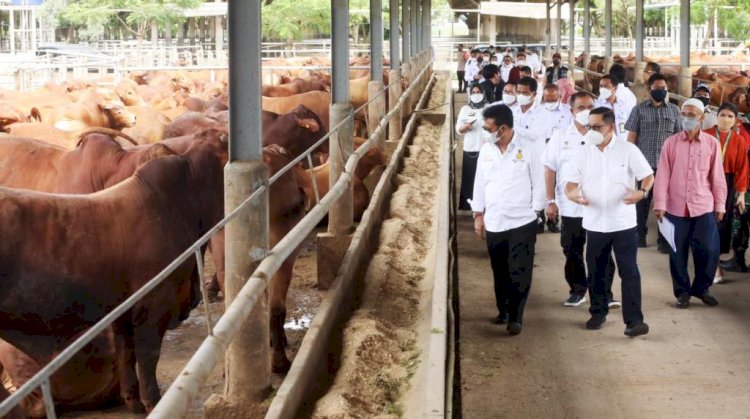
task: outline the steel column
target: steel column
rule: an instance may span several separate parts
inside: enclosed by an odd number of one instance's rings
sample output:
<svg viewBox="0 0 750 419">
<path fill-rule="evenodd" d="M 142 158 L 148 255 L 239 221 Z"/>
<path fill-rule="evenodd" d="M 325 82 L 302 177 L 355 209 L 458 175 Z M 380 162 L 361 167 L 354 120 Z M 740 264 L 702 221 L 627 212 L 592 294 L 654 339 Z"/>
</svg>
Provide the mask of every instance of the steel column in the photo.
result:
<svg viewBox="0 0 750 419">
<path fill-rule="evenodd" d="M 561 53 L 562 49 L 562 12 L 561 12 L 563 0 L 557 0 L 557 52 Z"/>
<path fill-rule="evenodd" d="M 572 78 L 572 67 L 575 62 L 575 27 L 575 0 L 569 0 L 570 25 L 569 32 L 568 58 L 571 69 L 571 80 Z"/>
<path fill-rule="evenodd" d="M 612 57 L 612 0 L 605 0 L 605 57 Z"/>
<path fill-rule="evenodd" d="M 410 57 L 414 57 L 420 52 L 420 48 L 418 44 L 418 19 L 417 19 L 419 11 L 419 0 L 411 0 L 410 11 L 410 22 L 411 34 L 410 38 L 411 44 L 411 51 Z"/>
<path fill-rule="evenodd" d="M 636 55 L 636 62 L 642 62 L 644 59 L 643 49 L 644 39 L 644 0 L 636 0 Z"/>
<path fill-rule="evenodd" d="M 590 12 L 590 5 L 589 0 L 584 0 L 584 26 L 583 30 L 584 38 L 584 51 L 587 57 L 590 56 Z"/>
<path fill-rule="evenodd" d="M 384 35 L 383 26 L 383 19 L 382 0 L 370 0 L 370 33 L 371 55 L 371 80 L 382 80 L 383 78 L 382 72 L 383 66 L 383 39 Z"/>
<path fill-rule="evenodd" d="M 413 52 L 411 50 L 411 21 L 410 8 L 411 0 L 401 0 L 402 4 L 402 17 L 401 19 L 402 23 L 401 27 L 402 45 L 403 52 L 402 53 L 402 63 L 407 63 Z"/>
<path fill-rule="evenodd" d="M 690 68 L 690 0 L 680 0 L 680 64 L 681 68 L 680 71 L 681 75 L 680 82 L 680 93 L 682 96 L 689 97 L 692 95 L 692 76 Z"/>
<path fill-rule="evenodd" d="M 547 61 L 551 61 L 551 35 L 552 37 L 551 28 L 551 4 L 550 0 L 546 0 L 546 27 L 545 52 L 544 56 Z"/>
</svg>

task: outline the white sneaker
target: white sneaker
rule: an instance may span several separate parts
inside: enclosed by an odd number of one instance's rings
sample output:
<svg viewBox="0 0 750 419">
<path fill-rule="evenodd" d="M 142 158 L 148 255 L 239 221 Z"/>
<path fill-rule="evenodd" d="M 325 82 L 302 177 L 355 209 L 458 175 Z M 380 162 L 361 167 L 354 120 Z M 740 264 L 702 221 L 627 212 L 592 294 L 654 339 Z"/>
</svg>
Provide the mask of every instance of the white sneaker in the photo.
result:
<svg viewBox="0 0 750 419">
<path fill-rule="evenodd" d="M 719 284 L 723 283 L 723 276 L 715 276 L 714 281 L 713 279 L 713 284 Z"/>
<path fill-rule="evenodd" d="M 621 302 L 620 302 L 616 300 L 611 300 L 609 301 L 608 302 L 608 308 L 612 309 L 616 309 L 621 307 Z"/>
</svg>

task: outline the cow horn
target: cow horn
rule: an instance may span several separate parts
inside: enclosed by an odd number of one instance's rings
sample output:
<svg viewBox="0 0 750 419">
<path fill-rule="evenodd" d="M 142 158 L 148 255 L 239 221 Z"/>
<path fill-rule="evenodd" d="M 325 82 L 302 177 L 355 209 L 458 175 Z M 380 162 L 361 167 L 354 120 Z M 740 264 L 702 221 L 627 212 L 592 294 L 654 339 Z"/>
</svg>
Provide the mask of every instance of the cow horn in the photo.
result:
<svg viewBox="0 0 750 419">
<path fill-rule="evenodd" d="M 42 116 L 40 112 L 37 107 L 32 107 L 30 113 L 30 120 L 34 120 L 35 118 L 38 122 L 42 122 Z"/>
<path fill-rule="evenodd" d="M 90 134 L 100 134 L 107 135 L 113 137 L 113 139 L 119 137 L 123 138 L 129 142 L 134 145 L 139 145 L 133 138 L 124 133 L 120 131 L 109 128 L 99 127 L 94 127 L 83 130 L 79 135 L 79 140 L 75 147 L 77 147 L 81 145 L 83 138 Z"/>
</svg>

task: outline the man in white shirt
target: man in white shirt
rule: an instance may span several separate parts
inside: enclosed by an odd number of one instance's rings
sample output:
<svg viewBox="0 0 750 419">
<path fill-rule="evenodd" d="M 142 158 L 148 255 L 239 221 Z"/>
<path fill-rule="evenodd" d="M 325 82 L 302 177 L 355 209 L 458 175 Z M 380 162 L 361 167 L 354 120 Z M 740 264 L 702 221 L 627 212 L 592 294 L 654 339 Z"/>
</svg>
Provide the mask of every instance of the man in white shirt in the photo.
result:
<svg viewBox="0 0 750 419">
<path fill-rule="evenodd" d="M 583 209 L 580 205 L 568 199 L 565 195 L 565 184 L 558 174 L 569 173 L 577 160 L 577 156 L 587 145 L 585 139 L 590 111 L 594 109 L 594 98 L 590 93 L 581 91 L 574 94 L 571 99 L 573 122 L 562 130 L 555 132 L 547 145 L 543 158 L 547 198 L 546 214 L 549 221 L 556 222 L 561 217 L 561 246 L 566 259 L 564 270 L 565 279 L 569 286 L 569 296 L 563 305 L 574 308 L 585 302 L 588 285 L 584 256 L 584 248 L 586 241 L 586 232 L 582 225 Z M 611 283 L 614 272 L 614 260 L 608 265 L 606 278 L 609 285 L 607 291 L 609 308 L 619 307 L 620 303 L 613 299 L 611 291 Z"/>
<path fill-rule="evenodd" d="M 597 107 L 602 106 L 613 110 L 615 114 L 616 126 L 617 133 L 616 134 L 617 139 L 627 141 L 628 133 L 625 127 L 633 108 L 636 106 L 637 102 L 628 102 L 629 95 L 623 95 L 627 98 L 624 100 L 617 96 L 617 92 L 621 89 L 627 89 L 621 84 L 614 83 L 612 75 L 604 75 L 600 81 L 600 96 L 597 102 Z"/>
<path fill-rule="evenodd" d="M 626 107 L 634 107 L 639 103 L 635 95 L 627 86 L 627 73 L 625 68 L 619 64 L 613 64 L 610 68 L 609 74 L 612 78 L 612 82 L 618 87 L 615 93 L 617 100 Z"/>
<path fill-rule="evenodd" d="M 637 264 L 637 254 L 638 242 L 636 209 L 635 204 L 643 199 L 652 187 L 654 178 L 652 169 L 638 148 L 630 143 L 615 140 L 615 116 L 611 109 L 600 107 L 590 112 L 588 131 L 585 137 L 589 145 L 582 150 L 571 172 L 566 177 L 566 198 L 583 206 L 583 226 L 587 232 L 586 256 L 590 279 L 591 317 L 586 324 L 586 328 L 592 330 L 600 329 L 604 323 L 608 314 L 606 272 L 610 254 L 614 251 L 621 282 L 623 306 L 623 318 L 626 324 L 625 335 L 631 337 L 648 334 L 648 325 L 644 323 L 641 308 L 641 279 Z M 641 189 L 633 190 L 636 180 L 642 181 Z"/>
<path fill-rule="evenodd" d="M 483 61 L 483 55 L 476 49 L 472 51 L 472 58 L 466 63 L 465 72 L 465 80 L 470 87 L 474 82 L 481 82 L 481 69 Z"/>
<path fill-rule="evenodd" d="M 494 105 L 483 110 L 484 128 L 491 134 L 490 142 L 483 145 L 479 155 L 479 165 L 476 173 L 473 198 L 471 203 L 475 218 L 475 233 L 486 241 L 493 271 L 496 304 L 499 312 L 495 322 L 500 324 L 508 322 L 507 330 L 512 335 L 519 334 L 522 330 L 524 307 L 529 294 L 534 263 L 537 212 L 545 208 L 545 188 L 541 157 L 535 147 L 529 145 L 515 133 L 512 113 L 506 105 Z"/>
<path fill-rule="evenodd" d="M 532 70 L 533 74 L 539 74 L 542 68 L 542 64 L 539 57 L 533 49 L 527 49 L 527 64 Z"/>
</svg>

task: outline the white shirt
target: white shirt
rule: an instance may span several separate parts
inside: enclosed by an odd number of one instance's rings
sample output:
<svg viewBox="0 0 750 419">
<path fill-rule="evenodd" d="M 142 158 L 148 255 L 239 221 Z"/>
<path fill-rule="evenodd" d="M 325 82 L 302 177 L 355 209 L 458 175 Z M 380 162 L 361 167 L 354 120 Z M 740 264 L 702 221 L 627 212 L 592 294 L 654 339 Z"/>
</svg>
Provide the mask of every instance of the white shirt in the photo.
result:
<svg viewBox="0 0 750 419">
<path fill-rule="evenodd" d="M 470 83 L 474 81 L 474 76 L 479 73 L 479 67 L 477 62 L 475 58 L 470 58 L 467 62 L 465 68 L 465 77 L 464 75 L 465 81 Z"/>
<path fill-rule="evenodd" d="M 606 107 L 613 110 L 615 117 L 617 138 L 620 140 L 627 141 L 628 132 L 625 127 L 633 108 L 638 104 L 635 102 L 622 101 L 621 98 L 616 96 L 617 98 L 613 105 L 602 99 L 597 99 L 596 104 L 597 107 Z M 617 90 L 618 92 L 622 88 L 620 84 Z"/>
<path fill-rule="evenodd" d="M 610 141 L 603 151 L 594 146 L 584 147 L 579 154 L 575 164 L 571 165 L 572 170 L 563 176 L 564 182 L 575 183 L 582 187 L 582 195 L 589 201 L 589 205 L 583 207 L 583 227 L 589 231 L 607 233 L 621 231 L 633 228 L 637 226 L 636 205 L 627 205 L 622 201 L 630 189 L 635 189 L 635 180 L 641 180 L 654 173 L 638 147 L 626 141 Z"/>
<path fill-rule="evenodd" d="M 536 212 L 545 209 L 545 187 L 541 157 L 534 147 L 529 145 L 515 133 L 505 153 L 501 154 L 499 144 L 484 143 L 480 151 L 471 204 L 473 212 L 484 212 L 485 229 L 490 232 L 502 232 L 518 228 L 535 221 L 537 217 Z"/>
<path fill-rule="evenodd" d="M 546 127 L 541 121 L 543 116 L 540 111 L 541 105 L 535 101 L 526 112 L 523 112 L 519 103 L 517 103 L 511 107 L 514 117 L 514 125 L 512 129 L 526 141 L 532 142 L 542 146 L 545 144 L 546 137 L 545 132 Z"/>
<path fill-rule="evenodd" d="M 514 67 L 513 63 L 509 65 L 502 64 L 500 67 L 500 75 L 502 80 L 506 83 L 508 82 L 509 78 L 510 72 Z"/>
<path fill-rule="evenodd" d="M 578 157 L 577 155 L 582 152 L 584 147 L 589 147 L 586 142 L 583 135 L 579 132 L 575 123 L 572 123 L 562 130 L 557 131 L 553 134 L 547 146 L 542 160 L 544 165 L 556 173 L 556 177 L 555 200 L 561 216 L 575 218 L 583 218 L 583 207 L 575 202 L 569 200 L 565 194 L 565 183 L 562 178 L 562 174 L 568 173 L 572 170 L 572 166 L 576 164 Z"/>
<path fill-rule="evenodd" d="M 704 130 L 712 128 L 718 124 L 718 116 L 717 112 L 715 112 L 709 109 L 707 109 L 704 114 L 704 118 L 702 126 L 702 130 Z"/>
<path fill-rule="evenodd" d="M 527 55 L 527 65 L 532 69 L 532 73 L 539 73 L 541 70 L 542 65 L 540 60 L 537 54 L 533 53 L 529 55 Z"/>
<path fill-rule="evenodd" d="M 573 122 L 573 117 L 569 105 L 561 103 L 556 110 L 551 111 L 546 108 L 544 103 L 539 105 L 540 120 L 539 123 L 543 124 L 545 128 L 544 140 L 550 139 L 555 132 L 566 128 Z"/>
<path fill-rule="evenodd" d="M 635 95 L 630 88 L 626 87 L 624 83 L 619 83 L 614 94 L 617 98 L 616 102 L 620 102 L 624 109 L 628 110 L 628 117 L 630 113 L 630 111 L 639 103 Z"/>
<path fill-rule="evenodd" d="M 484 118 L 482 116 L 483 109 L 476 109 L 472 108 L 468 105 L 464 105 L 461 109 L 458 115 L 455 130 L 460 135 L 464 135 L 463 152 L 479 152 L 482 145 L 488 141 L 491 135 L 483 129 Z M 459 132 L 459 128 L 463 127 L 469 120 L 475 120 L 472 129 L 463 134 Z"/>
</svg>

